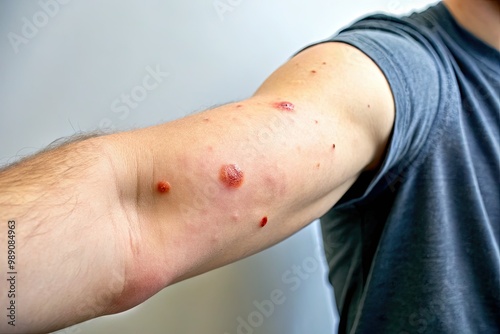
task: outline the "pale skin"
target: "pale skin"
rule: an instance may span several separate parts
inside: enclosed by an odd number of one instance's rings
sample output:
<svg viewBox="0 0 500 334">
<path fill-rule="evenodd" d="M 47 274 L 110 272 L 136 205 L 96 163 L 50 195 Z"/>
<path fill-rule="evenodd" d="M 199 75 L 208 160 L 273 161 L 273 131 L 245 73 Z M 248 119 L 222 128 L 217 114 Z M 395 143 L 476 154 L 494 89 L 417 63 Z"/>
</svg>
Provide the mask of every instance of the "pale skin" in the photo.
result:
<svg viewBox="0 0 500 334">
<path fill-rule="evenodd" d="M 310 48 L 296 56 L 270 76 L 252 97 L 179 120 L 143 129 L 81 140 L 38 155 L 0 172 L 0 245 L 7 244 L 8 219 L 16 220 L 16 271 L 23 274 L 17 276 L 17 305 L 24 315 L 17 320 L 15 328 L 8 327 L 5 321 L 0 322 L 0 331 L 24 333 L 52 331 L 99 316 L 124 311 L 142 302 L 167 286 L 232 262 L 265 249 L 288 237 L 328 211 L 345 193 L 363 171 L 376 169 L 381 163 L 392 131 L 395 115 L 392 93 L 384 75 L 370 59 L 354 48 L 342 43 L 328 43 Z M 239 187 L 228 187 L 220 178 L 221 166 L 236 164 L 245 177 Z M 281 102 L 293 103 L 293 111 L 279 108 Z M 493 41 L 494 35 L 484 30 L 483 41 Z M 7 268 L 7 256 L 0 256 L 0 268 Z M 0 294 L 0 305 L 8 305 L 7 294 Z M 168 183 L 168 190 L 158 187 L 159 182 Z M 460 11 L 453 0 L 446 5 Z M 497 10 L 499 2 L 490 2 Z M 261 227 L 264 216 L 268 223 Z"/>
</svg>

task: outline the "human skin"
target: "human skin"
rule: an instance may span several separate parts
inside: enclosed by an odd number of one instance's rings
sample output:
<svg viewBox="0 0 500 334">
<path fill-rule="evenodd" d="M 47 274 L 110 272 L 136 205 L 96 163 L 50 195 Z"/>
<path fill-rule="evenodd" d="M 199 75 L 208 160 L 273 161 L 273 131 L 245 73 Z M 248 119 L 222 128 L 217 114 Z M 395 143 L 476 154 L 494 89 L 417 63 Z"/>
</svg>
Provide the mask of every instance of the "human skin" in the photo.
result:
<svg viewBox="0 0 500 334">
<path fill-rule="evenodd" d="M 494 48 L 500 51 L 500 0 L 445 0 L 444 3 L 458 22 L 470 32 L 480 39 Z"/>
<path fill-rule="evenodd" d="M 383 159 L 395 117 L 392 94 L 384 76 L 372 61 L 356 49 L 341 43 L 328 43 L 305 50 L 272 74 L 253 96 L 247 99 L 154 127 L 80 140 L 41 153 L 0 171 L 0 246 L 8 243 L 9 220 L 15 222 L 16 253 L 17 291 L 23 291 L 16 298 L 17 306 L 26 316 L 19 318 L 15 329 L 0 321 L 0 332 L 26 333 L 52 331 L 99 316 L 124 311 L 142 302 L 165 287 L 263 250 L 293 234 L 330 209 L 349 188 L 363 171 L 376 169 Z M 498 1 L 461 2 L 450 0 L 445 3 L 461 24 L 486 42 L 499 49 Z M 8 305 L 7 294 L 0 294 L 0 305 Z M 7 268 L 7 256 L 0 256 L 0 267 Z"/>
</svg>

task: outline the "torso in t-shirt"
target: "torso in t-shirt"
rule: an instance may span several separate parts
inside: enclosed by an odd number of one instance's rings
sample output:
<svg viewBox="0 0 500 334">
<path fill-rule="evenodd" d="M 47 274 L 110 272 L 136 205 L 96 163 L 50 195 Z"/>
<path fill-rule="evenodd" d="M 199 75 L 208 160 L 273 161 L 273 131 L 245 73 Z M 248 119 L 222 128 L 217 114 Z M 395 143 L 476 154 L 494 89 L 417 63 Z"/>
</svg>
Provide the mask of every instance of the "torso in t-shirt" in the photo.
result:
<svg viewBox="0 0 500 334">
<path fill-rule="evenodd" d="M 330 276 L 341 318 L 339 333 L 500 333 L 500 53 L 472 35 L 457 23 L 442 3 L 423 12 L 402 18 L 377 15 L 363 19 L 329 40 L 350 44 L 364 52 L 382 69 L 392 89 L 396 110 L 394 129 L 384 162 L 377 172 L 363 174 L 337 205 L 321 219 L 325 250 L 330 268 Z"/>
</svg>

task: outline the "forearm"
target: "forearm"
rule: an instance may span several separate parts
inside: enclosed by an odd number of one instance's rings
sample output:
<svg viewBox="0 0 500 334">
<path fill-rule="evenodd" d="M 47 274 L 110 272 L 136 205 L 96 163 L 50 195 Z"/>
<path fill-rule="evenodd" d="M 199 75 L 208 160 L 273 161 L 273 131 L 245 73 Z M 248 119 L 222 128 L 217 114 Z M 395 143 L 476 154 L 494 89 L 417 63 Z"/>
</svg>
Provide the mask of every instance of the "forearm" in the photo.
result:
<svg viewBox="0 0 500 334">
<path fill-rule="evenodd" d="M 0 172 L 0 245 L 3 250 L 0 257 L 0 268 L 3 277 L 9 272 L 17 272 L 15 283 L 15 296 L 9 299 L 6 293 L 0 294 L 0 304 L 4 310 L 14 300 L 18 312 L 14 328 L 5 321 L 0 322 L 0 332 L 44 332 L 67 326 L 105 313 L 123 287 L 126 249 L 124 237 L 127 233 L 126 220 L 118 200 L 113 169 L 110 163 L 110 151 L 103 146 L 101 137 L 70 144 L 38 155 Z M 15 265 L 9 269 L 7 262 L 8 220 L 15 221 Z"/>
</svg>

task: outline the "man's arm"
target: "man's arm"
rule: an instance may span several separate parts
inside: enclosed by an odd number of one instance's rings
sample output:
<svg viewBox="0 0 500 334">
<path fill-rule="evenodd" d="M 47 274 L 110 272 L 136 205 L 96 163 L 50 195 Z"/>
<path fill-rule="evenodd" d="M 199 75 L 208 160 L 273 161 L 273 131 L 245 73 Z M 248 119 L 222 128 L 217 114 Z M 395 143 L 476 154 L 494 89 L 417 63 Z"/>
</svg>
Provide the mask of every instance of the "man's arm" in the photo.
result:
<svg viewBox="0 0 500 334">
<path fill-rule="evenodd" d="M 0 174 L 0 199 L 2 214 L 17 221 L 19 250 L 19 291 L 31 291 L 18 302 L 29 316 L 19 320 L 25 331 L 54 329 L 100 315 L 122 311 L 138 304 L 168 285 L 232 262 L 269 247 L 296 232 L 324 213 L 339 200 L 363 170 L 376 168 L 383 157 L 394 119 L 394 108 L 390 89 L 383 75 L 373 62 L 354 48 L 341 43 L 330 43 L 313 47 L 299 54 L 272 75 L 251 98 L 158 126 L 83 141 L 38 157 Z M 31 172 L 44 175 L 35 183 L 20 176 Z M 92 307 L 93 313 L 77 312 L 83 299 Z M 0 236 L 3 245 L 6 240 L 7 222 L 2 222 Z M 99 300 L 105 290 L 108 298 Z M 0 296 L 0 302 L 6 303 L 5 296 Z"/>
<path fill-rule="evenodd" d="M 2 317 L 0 324 L 0 333 L 16 333 L 47 332 L 101 315 L 121 292 L 125 281 L 125 259 L 129 248 L 126 242 L 127 220 L 119 205 L 118 189 L 110 162 L 112 151 L 104 137 L 77 141 L 39 154 L 32 158 L 24 160 L 0 172 L 0 263 L 2 282 L 0 298 Z"/>
</svg>

